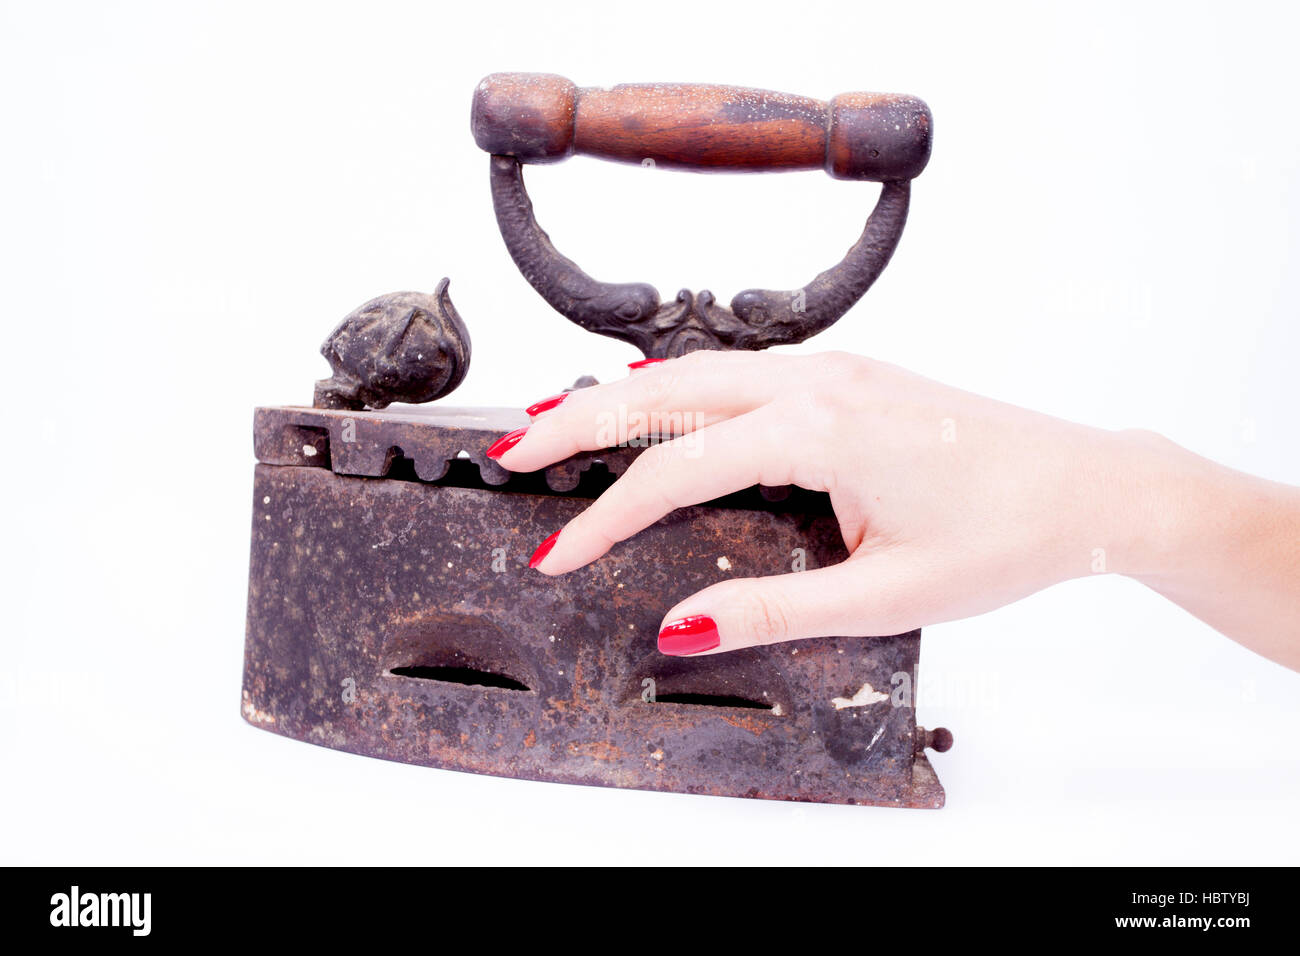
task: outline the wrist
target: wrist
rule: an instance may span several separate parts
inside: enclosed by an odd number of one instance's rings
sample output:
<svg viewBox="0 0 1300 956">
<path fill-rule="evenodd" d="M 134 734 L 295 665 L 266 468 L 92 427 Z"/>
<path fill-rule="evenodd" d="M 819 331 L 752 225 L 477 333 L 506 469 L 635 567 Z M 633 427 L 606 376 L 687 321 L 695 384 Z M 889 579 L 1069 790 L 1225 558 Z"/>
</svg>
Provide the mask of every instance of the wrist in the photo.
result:
<svg viewBox="0 0 1300 956">
<path fill-rule="evenodd" d="M 1228 470 L 1194 454 L 1159 434 L 1138 429 L 1106 433 L 1110 478 L 1103 501 L 1104 523 L 1113 547 L 1107 570 L 1148 583 L 1177 576 L 1181 569 L 1195 564 L 1197 550 L 1212 545 L 1217 517 L 1215 485 L 1221 484 Z"/>
</svg>

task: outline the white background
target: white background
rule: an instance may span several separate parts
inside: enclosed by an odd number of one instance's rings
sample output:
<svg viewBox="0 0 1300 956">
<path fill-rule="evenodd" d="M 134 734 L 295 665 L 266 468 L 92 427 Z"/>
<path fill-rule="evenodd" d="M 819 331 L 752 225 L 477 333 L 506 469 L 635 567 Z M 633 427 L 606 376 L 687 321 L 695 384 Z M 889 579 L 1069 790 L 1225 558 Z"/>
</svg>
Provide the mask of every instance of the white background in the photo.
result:
<svg viewBox="0 0 1300 956">
<path fill-rule="evenodd" d="M 474 364 L 454 403 L 526 405 L 587 373 L 610 379 L 637 355 L 626 345 L 586 334 L 551 311 L 511 265 L 491 214 L 486 162 L 467 129 L 470 95 L 481 76 L 500 69 L 560 72 L 582 85 L 661 80 L 728 82 L 824 97 L 855 89 L 909 92 L 927 99 L 937 120 L 933 161 L 916 184 L 911 218 L 893 263 L 859 306 L 802 350 L 855 349 L 962 387 L 1103 427 L 1152 427 L 1206 456 L 1279 480 L 1298 483 L 1300 138 L 1295 16 L 1283 6 L 1082 4 L 1074 8 L 956 3 L 597 3 L 99 5 L 4 3 L 0 17 L 0 280 L 8 412 L 3 414 L 3 652 L 0 656 L 0 861 L 37 863 L 578 861 L 639 862 L 1297 863 L 1300 676 L 1250 654 L 1129 580 L 1077 580 L 986 616 L 926 630 L 919 720 L 953 728 L 957 747 L 934 759 L 949 800 L 939 813 L 796 805 L 543 785 L 407 767 L 319 749 L 247 727 L 239 715 L 255 404 L 306 403 L 326 367 L 315 349 L 339 318 L 372 295 L 452 279 L 451 292 L 473 335 Z M 540 219 L 560 248 L 598 278 L 713 289 L 723 301 L 745 287 L 794 288 L 839 258 L 858 234 L 878 188 L 811 173 L 761 177 L 689 175 L 576 160 L 527 174 Z"/>
</svg>

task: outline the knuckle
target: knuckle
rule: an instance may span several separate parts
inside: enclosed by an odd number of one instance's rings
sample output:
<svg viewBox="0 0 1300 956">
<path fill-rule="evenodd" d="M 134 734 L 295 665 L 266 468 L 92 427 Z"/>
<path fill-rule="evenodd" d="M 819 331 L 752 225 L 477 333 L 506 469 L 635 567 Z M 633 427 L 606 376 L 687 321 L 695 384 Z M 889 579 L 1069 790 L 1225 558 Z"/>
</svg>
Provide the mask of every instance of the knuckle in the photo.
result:
<svg viewBox="0 0 1300 956">
<path fill-rule="evenodd" d="M 799 410 L 814 434 L 824 435 L 837 429 L 845 420 L 859 417 L 870 399 L 875 373 L 873 360 L 846 352 L 828 352 L 810 357 L 813 386 L 796 393 L 800 406 Z"/>
<path fill-rule="evenodd" d="M 570 538 L 589 543 L 594 542 L 601 548 L 608 549 L 619 540 L 609 525 L 608 516 L 600 504 L 600 498 L 596 502 L 569 522 L 563 530 Z"/>
<path fill-rule="evenodd" d="M 741 350 L 723 350 L 708 348 L 689 352 L 665 364 L 662 368 L 675 369 L 683 375 L 692 377 L 721 374 L 741 363 L 759 361 L 760 353 Z"/>
<path fill-rule="evenodd" d="M 681 456 L 677 446 L 673 441 L 649 446 L 629 465 L 623 480 L 639 484 L 661 487 L 667 479 L 679 466 Z"/>
<path fill-rule="evenodd" d="M 642 382 L 644 403 L 648 409 L 665 407 L 679 388 L 680 380 L 680 374 L 677 370 L 664 366 L 660 366 L 651 370 L 651 374 L 645 376 Z"/>
<path fill-rule="evenodd" d="M 800 398 L 798 411 L 799 439 L 805 443 L 821 444 L 838 442 L 846 420 L 858 413 L 858 404 L 834 388 L 824 388 L 804 393 Z"/>
<path fill-rule="evenodd" d="M 675 485 L 671 478 L 674 468 L 674 460 L 658 451 L 663 446 L 652 446 L 634 460 L 623 475 L 597 502 L 601 513 L 615 515 L 615 520 L 623 520 L 632 515 L 643 515 L 650 511 L 666 513 L 676 510 L 678 504 L 671 490 Z"/>
<path fill-rule="evenodd" d="M 674 363 L 681 367 L 694 369 L 713 367 L 725 353 L 711 349 L 696 349 L 677 358 Z"/>
<path fill-rule="evenodd" d="M 752 636 L 756 644 L 761 646 L 781 642 L 788 639 L 793 633 L 793 612 L 788 603 L 775 593 L 756 593 L 747 596 L 741 612 L 741 620 L 746 632 Z"/>
<path fill-rule="evenodd" d="M 844 351 L 830 351 L 812 357 L 818 372 L 824 378 L 838 382 L 856 382 L 865 381 L 870 375 L 872 368 L 872 360 L 863 356 Z"/>
</svg>

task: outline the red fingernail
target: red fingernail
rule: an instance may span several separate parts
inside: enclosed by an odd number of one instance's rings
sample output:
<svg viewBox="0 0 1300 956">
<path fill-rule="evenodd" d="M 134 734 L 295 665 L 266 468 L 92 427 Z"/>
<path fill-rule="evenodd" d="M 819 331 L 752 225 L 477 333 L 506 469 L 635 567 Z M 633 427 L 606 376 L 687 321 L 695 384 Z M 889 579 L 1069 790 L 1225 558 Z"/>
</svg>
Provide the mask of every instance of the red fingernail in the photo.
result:
<svg viewBox="0 0 1300 956">
<path fill-rule="evenodd" d="M 534 568 L 538 567 L 553 548 L 561 532 L 557 530 L 544 540 L 537 548 L 529 560 L 529 567 Z"/>
<path fill-rule="evenodd" d="M 704 615 L 694 615 L 670 623 L 661 630 L 658 636 L 658 648 L 661 653 L 673 656 L 686 656 L 719 647 L 720 639 L 716 624 L 711 617 Z"/>
<path fill-rule="evenodd" d="M 496 459 L 500 457 L 507 451 L 516 445 L 525 435 L 527 428 L 523 427 L 510 432 L 500 438 L 487 449 L 486 454 L 489 458 Z"/>
<path fill-rule="evenodd" d="M 525 412 L 532 418 L 552 409 L 556 407 L 564 401 L 567 397 L 569 393 L 561 393 L 538 402 L 528 407 Z"/>
<path fill-rule="evenodd" d="M 626 366 L 631 370 L 636 370 L 663 362 L 666 359 L 660 358 L 648 358 L 630 363 Z"/>
</svg>

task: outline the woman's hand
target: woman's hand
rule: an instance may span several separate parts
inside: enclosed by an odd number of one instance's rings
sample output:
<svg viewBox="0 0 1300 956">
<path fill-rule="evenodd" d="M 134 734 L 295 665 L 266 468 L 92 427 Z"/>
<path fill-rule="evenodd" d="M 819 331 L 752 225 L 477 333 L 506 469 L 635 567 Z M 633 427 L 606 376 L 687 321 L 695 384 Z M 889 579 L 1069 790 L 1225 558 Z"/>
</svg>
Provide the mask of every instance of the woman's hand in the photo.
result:
<svg viewBox="0 0 1300 956">
<path fill-rule="evenodd" d="M 1103 431 L 1073 424 L 944 386 L 883 363 L 844 353 L 795 356 L 766 353 L 703 351 L 643 368 L 620 381 L 583 389 L 534 405 L 532 426 L 497 443 L 490 452 L 510 471 L 534 471 L 583 450 L 597 450 L 669 428 L 680 437 L 648 448 L 600 498 L 540 547 L 532 565 L 544 574 L 561 574 L 587 564 L 673 510 L 754 486 L 792 485 L 829 494 L 850 557 L 840 565 L 765 578 L 725 580 L 683 600 L 666 614 L 659 648 L 666 653 L 708 653 L 817 636 L 891 634 L 991 610 L 1062 580 L 1105 571 L 1134 575 L 1160 590 L 1187 594 L 1183 604 L 1241 641 L 1296 666 L 1300 592 L 1300 501 L 1295 490 L 1222 469 L 1148 433 Z M 1189 559 L 1186 552 L 1208 528 L 1197 507 L 1220 507 L 1236 481 L 1245 508 L 1252 500 L 1284 524 L 1291 537 L 1260 557 L 1273 572 L 1255 613 L 1239 614 L 1225 627 L 1216 610 L 1198 606 L 1197 574 L 1223 574 L 1245 588 L 1251 576 Z M 1233 630 L 1269 627 L 1273 639 Z M 1235 525 L 1219 521 L 1219 533 L 1232 535 Z"/>
</svg>

